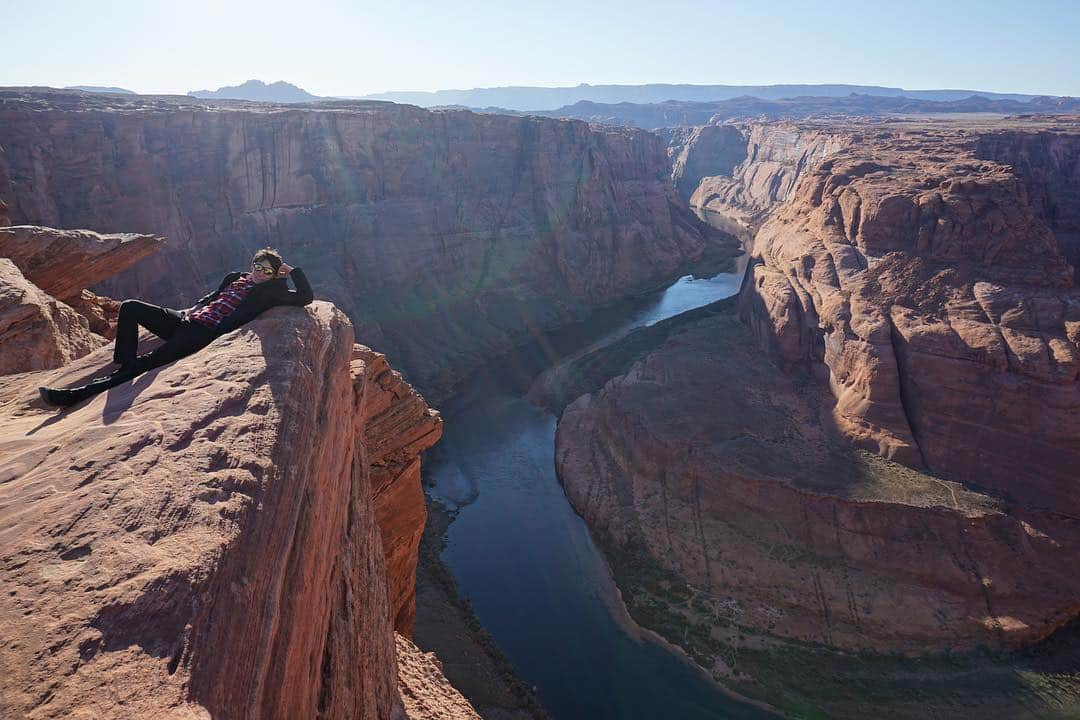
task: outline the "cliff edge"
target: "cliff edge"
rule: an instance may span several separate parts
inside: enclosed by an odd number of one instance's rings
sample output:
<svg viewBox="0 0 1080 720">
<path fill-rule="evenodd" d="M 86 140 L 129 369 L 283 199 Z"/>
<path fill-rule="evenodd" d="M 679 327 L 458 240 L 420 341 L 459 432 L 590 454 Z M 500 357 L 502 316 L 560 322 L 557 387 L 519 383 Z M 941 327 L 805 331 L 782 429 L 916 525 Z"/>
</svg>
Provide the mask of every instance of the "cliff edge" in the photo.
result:
<svg viewBox="0 0 1080 720">
<path fill-rule="evenodd" d="M 419 452 L 438 438 L 442 421 L 374 352 L 354 344 L 352 324 L 334 305 L 318 301 L 304 309 L 276 308 L 192 356 L 155 370 L 65 412 L 43 408 L 35 397 L 38 384 L 65 385 L 99 374 L 108 366 L 108 348 L 101 348 L 61 369 L 8 376 L 0 391 L 0 624 L 0 714 L 6 717 L 331 718 L 477 717 L 437 672 L 437 665 L 394 633 L 395 619 L 407 626 L 411 587 L 395 569 L 412 565 L 425 511 L 415 474 Z M 398 673 L 398 653 L 407 655 L 406 672 Z M 423 687 L 437 687 L 438 696 L 423 697 Z"/>
</svg>

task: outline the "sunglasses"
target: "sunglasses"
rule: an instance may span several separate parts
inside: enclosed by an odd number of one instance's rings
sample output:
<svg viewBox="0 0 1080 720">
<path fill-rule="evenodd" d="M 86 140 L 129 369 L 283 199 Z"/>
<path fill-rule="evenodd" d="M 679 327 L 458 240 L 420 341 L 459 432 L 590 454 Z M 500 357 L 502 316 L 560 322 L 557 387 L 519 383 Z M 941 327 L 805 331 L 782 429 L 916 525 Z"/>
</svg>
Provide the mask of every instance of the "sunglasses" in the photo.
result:
<svg viewBox="0 0 1080 720">
<path fill-rule="evenodd" d="M 256 272 L 268 275 L 272 275 L 276 272 L 272 266 L 263 265 L 260 263 L 253 263 L 252 267 Z"/>
</svg>

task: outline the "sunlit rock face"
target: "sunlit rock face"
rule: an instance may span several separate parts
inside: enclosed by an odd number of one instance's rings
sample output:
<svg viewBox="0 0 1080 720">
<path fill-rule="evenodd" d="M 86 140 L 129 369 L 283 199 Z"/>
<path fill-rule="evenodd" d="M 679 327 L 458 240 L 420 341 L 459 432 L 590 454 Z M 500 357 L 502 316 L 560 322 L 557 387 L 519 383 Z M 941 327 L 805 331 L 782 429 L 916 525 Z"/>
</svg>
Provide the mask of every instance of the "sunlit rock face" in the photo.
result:
<svg viewBox="0 0 1080 720">
<path fill-rule="evenodd" d="M 386 469 L 418 465 L 418 453 L 438 437 L 440 418 L 370 349 L 354 344 L 350 321 L 330 303 L 316 302 L 304 308 L 275 308 L 202 350 L 62 412 L 41 406 L 36 386 L 75 384 L 110 365 L 107 347 L 56 370 L 15 375 L 0 386 L 0 635 L 0 715 L 6 717 L 251 718 L 422 718 L 420 709 L 446 706 L 468 718 L 468 705 L 443 679 L 436 663 L 393 632 L 411 604 L 412 580 L 388 569 L 416 566 L 411 537 L 422 529 L 424 511 L 418 476 Z M 399 674 L 395 645 L 407 655 Z"/>
<path fill-rule="evenodd" d="M 28 280 L 9 259 L 0 257 L 0 375 L 58 367 L 88 353 L 104 344 L 105 340 L 91 331 L 88 320 L 72 307 L 50 296 Z"/>
<path fill-rule="evenodd" d="M 860 141 L 859 134 L 838 133 L 831 127 L 777 122 L 713 126 L 669 131 L 669 154 L 672 159 L 673 181 L 692 206 L 721 215 L 744 227 L 755 228 L 780 204 L 787 200 L 805 173 L 813 171 L 819 164 L 842 149 Z"/>
<path fill-rule="evenodd" d="M 759 148 L 771 147 L 760 170 L 774 177 L 759 187 L 783 188 L 790 172 L 772 166 L 778 148 L 814 143 L 816 162 L 801 163 L 789 189 L 763 195 L 754 191 L 753 149 L 727 179 L 736 194 L 713 196 L 714 209 L 744 214 L 757 228 L 753 253 L 737 303 L 683 320 L 647 353 L 639 339 L 599 352 L 581 368 L 620 368 L 604 386 L 566 406 L 557 433 L 557 465 L 570 499 L 618 563 L 670 573 L 712 604 L 714 638 L 738 646 L 737 627 L 835 647 L 911 653 L 1036 643 L 1078 616 L 1080 588 L 1073 579 L 1080 504 L 1080 294 L 1069 258 L 1077 240 L 1080 129 L 1074 121 L 1017 120 L 970 128 L 953 125 L 822 123 L 763 125 L 753 130 Z"/>
<path fill-rule="evenodd" d="M 860 148 L 840 153 L 803 178 L 790 199 L 763 224 L 755 240 L 756 259 L 740 297 L 743 316 L 777 364 L 825 378 L 835 398 L 834 418 L 843 433 L 859 444 L 914 467 L 927 468 L 942 477 L 993 490 L 1014 501 L 1071 513 L 1080 508 L 1075 469 L 1080 459 L 1080 294 L 1067 258 L 1078 200 L 1052 179 L 1076 175 L 1080 130 L 1070 125 L 1053 131 L 985 130 L 981 133 L 899 131 L 863 138 Z M 1034 148 L 1048 148 L 1041 157 L 1064 159 L 1041 175 L 980 157 L 991 146 L 1029 147 L 1024 156 L 1034 163 Z"/>
<path fill-rule="evenodd" d="M 165 239 L 159 236 L 124 233 L 104 235 L 85 230 L 67 230 L 30 225 L 24 226 L 0 227 L 0 257 L 9 259 L 30 282 L 51 298 L 55 339 L 50 341 L 53 351 L 29 350 L 37 341 L 23 342 L 17 339 L 23 335 L 22 325 L 8 321 L 7 331 L 0 335 L 0 345 L 9 355 L 3 365 L 7 372 L 57 367 L 102 344 L 103 338 L 114 339 L 119 306 L 119 301 L 98 295 L 86 289 L 128 268 L 161 248 Z M 84 323 L 76 318 L 63 319 L 69 309 L 86 318 Z M 86 337 L 85 328 L 90 330 L 90 341 Z M 19 353 L 23 359 L 15 359 L 13 353 Z"/>
<path fill-rule="evenodd" d="M 580 319 L 593 308 L 665 283 L 694 260 L 737 253 L 735 240 L 701 225 L 672 190 L 663 140 L 641 130 L 591 128 L 583 122 L 443 111 L 374 102 L 322 103 L 306 107 L 7 91 L 0 94 L 0 191 L 14 222 L 157 233 L 170 238 L 165 251 L 93 289 L 115 297 L 134 296 L 183 307 L 218 281 L 225 271 L 248 264 L 253 251 L 268 244 L 280 248 L 290 263 L 304 268 L 318 295 L 331 299 L 357 323 L 358 339 L 381 349 L 421 387 L 448 387 L 483 359 L 526 338 L 530 330 Z"/>
<path fill-rule="evenodd" d="M 993 495 L 927 475 L 852 448 L 835 430 L 828 388 L 787 373 L 765 359 L 732 303 L 724 312 L 688 322 L 596 392 L 582 396 L 564 409 L 556 435 L 556 465 L 568 496 L 615 564 L 633 611 L 654 612 L 654 603 L 672 602 L 672 613 L 692 605 L 658 592 L 657 575 L 685 585 L 698 615 L 686 627 L 704 624 L 717 648 L 752 645 L 762 632 L 777 639 L 880 652 L 919 653 L 1022 645 L 1040 640 L 1076 616 L 1080 587 L 1072 568 L 1080 525 L 1062 513 L 1009 507 Z M 696 652 L 713 653 L 697 640 L 686 640 Z"/>
</svg>

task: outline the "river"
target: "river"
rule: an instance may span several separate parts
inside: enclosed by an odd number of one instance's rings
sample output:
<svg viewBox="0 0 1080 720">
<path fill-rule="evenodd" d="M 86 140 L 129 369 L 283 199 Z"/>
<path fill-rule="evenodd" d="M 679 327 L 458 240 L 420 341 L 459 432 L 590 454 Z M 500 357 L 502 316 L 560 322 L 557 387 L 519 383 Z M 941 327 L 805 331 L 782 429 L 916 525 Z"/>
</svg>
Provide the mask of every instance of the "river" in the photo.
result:
<svg viewBox="0 0 1080 720">
<path fill-rule="evenodd" d="M 525 399 L 529 384 L 539 371 L 588 348 L 611 342 L 630 330 L 737 293 L 741 277 L 737 271 L 705 279 L 681 278 L 667 289 L 589 325 L 547 337 L 485 369 L 440 408 L 445 419 L 443 438 L 425 459 L 430 494 L 458 512 L 447 533 L 443 559 L 456 578 L 461 594 L 470 600 L 478 618 L 527 684 L 535 686 L 542 702 L 554 720 L 628 720 L 746 718 L 773 717 L 724 693 L 690 662 L 636 631 L 627 617 L 608 568 L 584 524 L 568 502 L 554 470 L 555 416 Z"/>
</svg>

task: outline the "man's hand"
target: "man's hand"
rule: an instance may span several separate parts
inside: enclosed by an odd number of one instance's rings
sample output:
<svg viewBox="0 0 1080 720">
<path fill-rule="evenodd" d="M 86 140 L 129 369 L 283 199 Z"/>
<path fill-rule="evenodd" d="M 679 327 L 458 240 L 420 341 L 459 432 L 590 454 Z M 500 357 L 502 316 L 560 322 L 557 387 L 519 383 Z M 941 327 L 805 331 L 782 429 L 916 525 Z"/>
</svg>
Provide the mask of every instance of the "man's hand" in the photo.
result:
<svg viewBox="0 0 1080 720">
<path fill-rule="evenodd" d="M 279 274 L 284 276 L 288 276 L 294 268 L 286 263 L 282 263 L 279 269 Z"/>
</svg>

